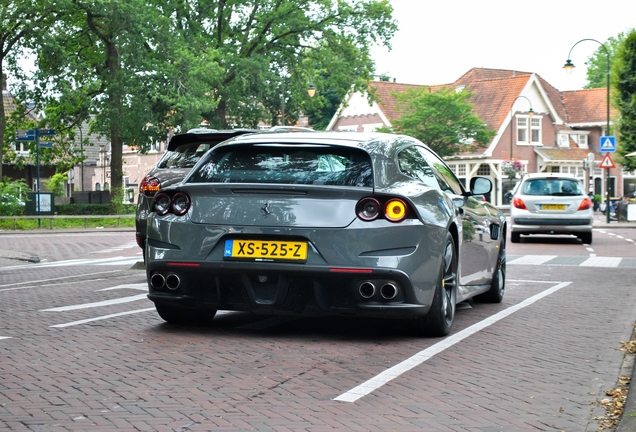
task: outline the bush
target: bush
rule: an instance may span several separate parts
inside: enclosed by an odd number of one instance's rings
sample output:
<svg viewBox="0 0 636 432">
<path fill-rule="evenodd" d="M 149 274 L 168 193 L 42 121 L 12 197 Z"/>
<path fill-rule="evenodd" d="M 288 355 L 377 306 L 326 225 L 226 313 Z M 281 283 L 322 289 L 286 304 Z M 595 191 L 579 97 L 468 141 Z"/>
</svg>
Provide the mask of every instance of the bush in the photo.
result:
<svg viewBox="0 0 636 432">
<path fill-rule="evenodd" d="M 0 215 L 5 216 L 24 215 L 24 210 L 26 198 L 26 193 L 30 190 L 27 184 L 23 179 L 11 181 L 6 176 L 0 184 Z"/>
</svg>

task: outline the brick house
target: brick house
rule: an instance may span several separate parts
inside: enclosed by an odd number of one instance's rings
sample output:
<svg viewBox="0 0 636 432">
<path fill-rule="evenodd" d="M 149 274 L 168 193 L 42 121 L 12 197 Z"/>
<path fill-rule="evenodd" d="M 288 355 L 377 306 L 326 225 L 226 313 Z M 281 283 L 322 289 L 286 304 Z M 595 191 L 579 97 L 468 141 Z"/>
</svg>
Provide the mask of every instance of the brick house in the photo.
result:
<svg viewBox="0 0 636 432">
<path fill-rule="evenodd" d="M 493 190 L 489 198 L 496 205 L 505 206 L 509 204 L 504 196 L 516 183 L 523 172 L 543 172 L 570 173 L 582 179 L 594 193 L 603 196 L 606 189 L 606 170 L 598 168 L 604 154 L 599 152 L 599 139 L 605 134 L 607 114 L 605 88 L 561 92 L 535 73 L 495 69 L 473 68 L 453 83 L 430 87 L 432 91 L 441 86 L 455 88 L 457 92 L 466 88 L 475 95 L 470 100 L 474 105 L 473 110 L 496 134 L 487 147 L 449 157 L 445 160 L 460 179 L 467 184 L 472 177 L 478 175 L 490 178 L 493 183 Z M 327 130 L 371 131 L 383 126 L 391 126 L 391 120 L 398 117 L 395 94 L 419 86 L 385 81 L 371 81 L 368 88 L 375 93 L 375 101 L 369 104 L 367 95 L 358 92 L 349 94 L 329 124 Z M 619 167 L 610 170 L 610 196 L 619 196 L 636 191 L 636 176 L 625 173 Z M 512 159 L 522 165 L 521 173 L 514 175 L 505 171 L 505 167 Z M 594 166 L 591 170 L 584 167 L 584 159 L 593 158 Z"/>
</svg>

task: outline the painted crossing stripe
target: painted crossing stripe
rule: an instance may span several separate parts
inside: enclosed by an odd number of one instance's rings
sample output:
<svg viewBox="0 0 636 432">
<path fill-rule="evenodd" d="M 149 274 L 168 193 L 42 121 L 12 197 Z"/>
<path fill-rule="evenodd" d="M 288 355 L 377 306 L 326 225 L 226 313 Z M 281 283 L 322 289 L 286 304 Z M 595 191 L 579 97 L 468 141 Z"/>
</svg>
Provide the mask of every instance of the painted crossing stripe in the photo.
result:
<svg viewBox="0 0 636 432">
<path fill-rule="evenodd" d="M 514 265 L 543 265 L 566 266 L 592 267 L 613 268 L 636 268 L 636 258 L 609 257 L 587 256 L 552 256 L 534 255 L 514 256 L 508 255 L 507 264 Z"/>
<path fill-rule="evenodd" d="M 507 261 L 507 264 L 512 264 L 533 265 L 540 265 L 557 257 L 558 256 L 538 255 L 526 255 L 519 258 Z"/>
<path fill-rule="evenodd" d="M 108 300 L 98 302 L 81 304 L 68 306 L 58 307 L 41 310 L 39 312 L 50 312 L 48 311 L 61 312 L 83 309 L 99 307 L 107 306 L 131 302 L 140 300 L 147 299 L 147 294 L 138 294 L 140 295 L 131 296 L 127 297 Z"/>
</svg>

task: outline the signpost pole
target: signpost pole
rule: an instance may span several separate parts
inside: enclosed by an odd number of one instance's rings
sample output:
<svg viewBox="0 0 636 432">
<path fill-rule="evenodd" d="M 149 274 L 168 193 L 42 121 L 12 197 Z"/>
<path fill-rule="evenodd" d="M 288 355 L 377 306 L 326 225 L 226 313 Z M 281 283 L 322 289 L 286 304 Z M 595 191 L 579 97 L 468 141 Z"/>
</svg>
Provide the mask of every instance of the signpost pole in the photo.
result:
<svg viewBox="0 0 636 432">
<path fill-rule="evenodd" d="M 38 129 L 35 129 L 35 134 L 36 156 L 36 164 L 37 186 L 37 190 L 36 192 L 37 202 L 38 228 L 42 227 L 41 226 L 40 211 L 41 202 L 40 189 L 41 191 L 40 184 L 40 172 L 39 149 L 39 134 Z"/>
</svg>

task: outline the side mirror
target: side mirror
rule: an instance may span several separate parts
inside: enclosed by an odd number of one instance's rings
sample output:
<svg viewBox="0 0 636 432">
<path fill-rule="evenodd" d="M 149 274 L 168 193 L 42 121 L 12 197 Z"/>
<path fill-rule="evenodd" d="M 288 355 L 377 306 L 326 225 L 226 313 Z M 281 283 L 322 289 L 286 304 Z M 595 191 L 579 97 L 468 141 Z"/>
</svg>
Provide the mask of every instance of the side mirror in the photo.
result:
<svg viewBox="0 0 636 432">
<path fill-rule="evenodd" d="M 470 179 L 470 195 L 484 195 L 492 191 L 492 183 L 489 179 L 482 177 L 475 177 Z"/>
</svg>

